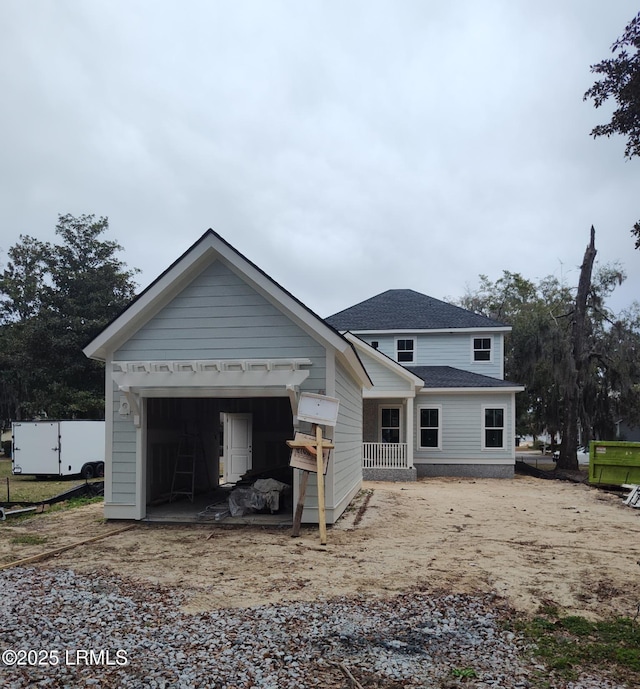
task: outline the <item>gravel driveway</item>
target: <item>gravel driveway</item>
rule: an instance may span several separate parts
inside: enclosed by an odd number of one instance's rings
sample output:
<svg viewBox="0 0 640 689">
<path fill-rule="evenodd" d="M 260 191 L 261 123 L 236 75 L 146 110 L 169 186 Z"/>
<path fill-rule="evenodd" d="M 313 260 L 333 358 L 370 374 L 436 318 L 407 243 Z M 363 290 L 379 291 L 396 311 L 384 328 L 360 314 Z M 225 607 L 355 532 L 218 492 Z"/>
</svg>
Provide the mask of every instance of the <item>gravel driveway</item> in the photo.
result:
<svg viewBox="0 0 640 689">
<path fill-rule="evenodd" d="M 253 688 L 290 689 L 357 687 L 451 689 L 455 687 L 526 689 L 532 677 L 544 670 L 534 662 L 522 642 L 502 625 L 510 612 L 496 595 L 473 596 L 414 592 L 389 598 L 354 596 L 311 602 L 292 602 L 245 608 L 218 609 L 191 615 L 180 611 L 185 595 L 177 589 L 133 582 L 113 575 L 79 575 L 68 569 L 16 568 L 0 573 L 0 641 L 4 665 L 2 686 L 11 689 L 38 687 L 188 688 L 245 689 Z M 602 689 L 621 686 L 586 677 L 572 689 Z"/>
</svg>

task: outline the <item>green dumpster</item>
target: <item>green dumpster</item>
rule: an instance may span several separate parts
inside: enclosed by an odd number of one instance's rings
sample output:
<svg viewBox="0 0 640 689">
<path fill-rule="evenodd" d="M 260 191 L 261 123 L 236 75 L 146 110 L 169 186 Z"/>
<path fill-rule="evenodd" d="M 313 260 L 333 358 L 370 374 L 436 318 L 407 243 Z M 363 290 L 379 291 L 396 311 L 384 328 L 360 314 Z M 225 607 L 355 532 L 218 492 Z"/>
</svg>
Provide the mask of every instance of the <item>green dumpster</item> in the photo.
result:
<svg viewBox="0 0 640 689">
<path fill-rule="evenodd" d="M 619 486 L 625 484 L 640 484 L 640 442 L 608 441 L 591 441 L 590 446 L 589 471 L 589 483 L 594 484 L 614 485 Z"/>
</svg>

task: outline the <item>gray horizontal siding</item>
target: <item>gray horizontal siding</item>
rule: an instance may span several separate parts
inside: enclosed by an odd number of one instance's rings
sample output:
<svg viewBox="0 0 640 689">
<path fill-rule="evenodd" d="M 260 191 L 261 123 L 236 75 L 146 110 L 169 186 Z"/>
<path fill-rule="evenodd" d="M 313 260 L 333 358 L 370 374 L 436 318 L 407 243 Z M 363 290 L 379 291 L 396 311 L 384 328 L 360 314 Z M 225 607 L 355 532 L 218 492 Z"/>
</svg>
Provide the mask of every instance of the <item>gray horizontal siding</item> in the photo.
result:
<svg viewBox="0 0 640 689">
<path fill-rule="evenodd" d="M 340 515 L 339 508 L 344 509 L 348 503 L 347 499 L 360 484 L 362 480 L 362 401 L 360 384 L 356 383 L 340 364 L 336 361 L 335 395 L 340 401 L 337 423 L 333 433 L 333 437 L 335 448 L 331 453 L 330 465 L 325 482 L 325 501 L 329 523 L 335 521 Z M 302 521 L 309 522 L 317 521 L 318 505 L 317 474 L 311 473 L 308 480 Z M 324 435 L 331 435 L 331 429 L 325 429 Z"/>
<path fill-rule="evenodd" d="M 310 376 L 305 382 L 304 389 L 317 391 L 325 389 L 325 348 L 220 261 L 215 261 L 201 273 L 177 296 L 122 346 L 114 355 L 114 360 L 171 360 L 267 358 L 308 358 L 312 360 Z"/>
<path fill-rule="evenodd" d="M 415 449 L 414 455 L 416 463 L 435 461 L 473 460 L 482 463 L 497 459 L 507 459 L 513 456 L 513 445 L 515 437 L 511 394 L 459 395 L 419 395 L 415 401 L 416 412 L 414 445 Z M 442 409 L 441 429 L 442 437 L 442 450 L 418 450 L 419 418 L 419 405 L 441 405 Z M 482 450 L 483 433 L 482 416 L 482 406 L 504 406 L 506 410 L 504 438 L 505 446 L 501 449 Z"/>
<path fill-rule="evenodd" d="M 501 379 L 502 369 L 502 335 L 478 332 L 472 334 L 468 333 L 438 334 L 422 335 L 418 336 L 417 353 L 417 365 L 434 366 L 449 366 Z M 472 340 L 477 337 L 493 337 L 492 360 L 488 362 L 478 362 L 472 361 Z"/>
<path fill-rule="evenodd" d="M 313 355 L 323 351 L 322 347 L 310 343 L 308 337 L 298 331 L 297 335 L 275 332 L 261 333 L 258 340 L 254 339 L 248 342 L 247 338 L 252 337 L 253 333 L 245 332 L 243 336 L 231 337 L 215 328 L 204 328 L 200 330 L 186 330 L 178 332 L 174 328 L 161 331 L 147 332 L 136 338 L 137 356 L 143 353 L 148 355 L 149 350 L 158 349 L 158 345 L 162 344 L 162 350 L 183 354 L 176 359 L 190 358 L 208 358 L 199 355 L 215 353 L 215 358 L 243 358 L 256 356 L 256 352 L 263 352 L 262 357 L 285 356 L 283 350 L 290 352 L 300 352 L 303 348 L 306 355 Z M 298 353 L 294 356 L 302 356 Z"/>
<path fill-rule="evenodd" d="M 300 387 L 305 390 L 315 392 L 326 389 L 325 360 L 325 349 L 295 323 L 235 274 L 220 261 L 216 261 L 195 278 L 185 289 L 139 330 L 114 354 L 113 361 L 134 360 L 144 361 L 217 359 L 309 358 L 312 362 L 309 376 Z M 119 415 L 119 394 L 117 389 L 114 393 L 113 422 L 112 479 L 112 504 L 135 504 L 136 478 L 136 431 L 130 418 Z"/>
<path fill-rule="evenodd" d="M 378 342 L 378 350 L 395 361 L 395 340 L 393 336 L 384 334 L 380 335 L 375 334 L 373 335 L 367 335 L 359 334 L 358 336 L 369 344 L 373 342 Z"/>
<path fill-rule="evenodd" d="M 208 316 L 194 316 L 191 312 L 178 320 L 184 329 L 197 332 L 201 330 L 211 330 L 213 321 L 217 329 L 223 328 L 228 332 L 230 337 L 239 337 L 245 335 L 247 327 L 245 319 L 240 317 L 237 309 L 231 309 L 233 316 L 226 317 L 218 316 L 214 321 Z M 153 337 L 162 336 L 163 331 L 175 328 L 176 317 L 169 318 L 163 313 L 148 324 L 140 335 L 141 337 L 148 333 Z M 279 317 L 272 314 L 269 323 L 272 328 L 276 328 L 286 336 L 287 331 L 300 333 L 298 327 L 294 325 L 283 315 Z M 249 313 L 250 318 L 256 318 L 256 314 Z M 270 314 L 261 314 L 267 316 Z"/>
<path fill-rule="evenodd" d="M 206 305 L 207 300 L 201 299 L 203 305 L 199 305 L 199 301 L 193 297 L 188 305 L 188 315 L 181 313 L 184 307 L 176 305 L 175 300 L 161 311 L 150 323 L 158 322 L 161 326 L 164 321 L 171 321 L 181 317 L 188 325 L 190 317 L 196 323 L 205 318 L 209 318 L 213 312 L 211 307 Z M 238 315 L 266 315 L 271 313 L 270 305 L 262 303 L 252 305 L 247 303 L 243 306 L 231 304 L 224 306 L 220 303 L 215 305 L 216 322 L 225 327 L 236 325 Z M 280 324 L 285 326 L 289 321 L 285 315 L 281 313 Z M 277 323 L 275 316 L 271 322 Z"/>
<path fill-rule="evenodd" d="M 120 394 L 114 385 L 113 422 L 113 431 L 111 465 L 112 487 L 112 504 L 135 504 L 136 476 L 136 431 L 131 417 L 124 417 L 119 414 L 119 400 Z"/>
<path fill-rule="evenodd" d="M 334 486 L 333 505 L 338 505 L 353 489 L 362 479 L 362 421 L 363 417 L 361 388 L 345 370 L 341 363 L 336 364 L 336 396 L 340 401 L 338 419 L 334 435 Z"/>
<path fill-rule="evenodd" d="M 358 352 L 361 360 L 374 385 L 374 390 L 391 390 L 396 391 L 409 390 L 410 386 L 409 382 L 391 370 L 363 352 Z"/>
<path fill-rule="evenodd" d="M 503 335 L 499 333 L 484 333 L 480 331 L 476 333 L 424 333 L 418 334 L 404 333 L 401 337 L 412 337 L 416 340 L 415 363 L 405 365 L 429 366 L 448 366 L 496 378 L 502 378 L 503 364 Z M 476 337 L 493 337 L 492 361 L 488 362 L 478 362 L 472 361 L 472 340 Z M 396 339 L 393 335 L 359 335 L 367 342 L 378 341 L 378 350 L 396 361 L 395 345 Z"/>
</svg>

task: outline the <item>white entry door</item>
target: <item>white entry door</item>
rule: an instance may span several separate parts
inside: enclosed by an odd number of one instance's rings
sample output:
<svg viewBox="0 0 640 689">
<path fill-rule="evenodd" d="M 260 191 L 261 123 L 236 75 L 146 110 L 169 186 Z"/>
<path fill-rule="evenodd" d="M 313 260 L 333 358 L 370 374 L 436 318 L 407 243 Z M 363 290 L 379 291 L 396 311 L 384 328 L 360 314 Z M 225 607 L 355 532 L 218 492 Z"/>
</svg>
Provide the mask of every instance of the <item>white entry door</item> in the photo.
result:
<svg viewBox="0 0 640 689">
<path fill-rule="evenodd" d="M 223 413 L 224 455 L 223 460 L 224 464 L 223 479 L 224 483 L 235 483 L 248 471 L 252 468 L 252 415 L 247 413 Z"/>
</svg>

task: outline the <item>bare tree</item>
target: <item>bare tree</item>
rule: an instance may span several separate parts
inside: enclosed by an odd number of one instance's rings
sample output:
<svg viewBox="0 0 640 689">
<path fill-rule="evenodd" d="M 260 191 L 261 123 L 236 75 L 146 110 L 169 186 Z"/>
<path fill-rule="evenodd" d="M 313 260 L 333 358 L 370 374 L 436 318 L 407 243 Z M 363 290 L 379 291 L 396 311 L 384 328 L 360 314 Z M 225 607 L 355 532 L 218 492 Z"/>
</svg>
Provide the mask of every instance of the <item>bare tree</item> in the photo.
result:
<svg viewBox="0 0 640 689">
<path fill-rule="evenodd" d="M 590 233 L 590 242 L 586 248 L 581 268 L 572 321 L 571 334 L 571 346 L 566 369 L 566 378 L 564 382 L 564 400 L 565 404 L 562 433 L 562 444 L 556 468 L 560 470 L 577 470 L 578 420 L 580 413 L 579 407 L 585 382 L 586 359 L 585 346 L 587 315 L 587 301 L 591 285 L 593 266 L 596 254 L 595 241 L 595 230 L 592 225 Z"/>
</svg>

